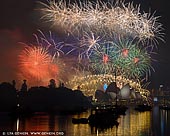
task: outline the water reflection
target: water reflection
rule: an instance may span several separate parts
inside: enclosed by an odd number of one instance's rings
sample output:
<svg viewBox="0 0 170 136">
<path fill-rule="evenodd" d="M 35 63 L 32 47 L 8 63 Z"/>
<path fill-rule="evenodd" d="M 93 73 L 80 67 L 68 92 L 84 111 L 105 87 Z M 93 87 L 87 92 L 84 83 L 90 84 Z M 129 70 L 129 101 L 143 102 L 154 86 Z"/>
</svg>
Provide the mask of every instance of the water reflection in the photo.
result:
<svg viewBox="0 0 170 136">
<path fill-rule="evenodd" d="M 15 125 L 16 120 L 17 119 L 13 118 L 6 113 L 0 113 L 0 131 L 7 130 L 5 131 L 16 130 L 16 123 Z"/>
<path fill-rule="evenodd" d="M 122 117 L 118 118 L 119 125 L 118 127 L 114 126 L 111 128 L 105 129 L 95 128 L 91 128 L 89 124 L 72 124 L 72 118 L 86 118 L 90 115 L 90 111 L 85 112 L 80 114 L 72 115 L 51 115 L 44 113 L 37 113 L 34 115 L 30 117 L 24 118 L 25 117 L 15 118 L 10 116 L 6 113 L 0 113 L 0 131 L 54 131 L 63 131 L 65 132 L 65 136 L 168 136 L 169 132 L 170 132 L 169 127 L 170 129 L 170 113 L 169 111 L 161 110 L 160 111 L 158 107 L 153 107 L 153 111 L 141 112 L 134 111 L 132 107 L 128 109 L 125 116 L 120 116 Z"/>
<path fill-rule="evenodd" d="M 151 112 L 148 111 L 144 112 L 137 112 L 131 109 L 127 111 L 127 115 L 122 117 L 118 120 L 121 120 L 119 121 L 120 123 L 118 131 L 118 135 L 129 136 L 149 136 L 151 132 L 150 130 L 151 122 Z"/>
<path fill-rule="evenodd" d="M 164 110 L 159 110 L 159 107 L 154 107 L 153 112 L 152 121 L 153 127 L 152 125 L 153 131 L 153 135 L 156 136 L 169 136 L 170 130 L 170 111 Z"/>
</svg>

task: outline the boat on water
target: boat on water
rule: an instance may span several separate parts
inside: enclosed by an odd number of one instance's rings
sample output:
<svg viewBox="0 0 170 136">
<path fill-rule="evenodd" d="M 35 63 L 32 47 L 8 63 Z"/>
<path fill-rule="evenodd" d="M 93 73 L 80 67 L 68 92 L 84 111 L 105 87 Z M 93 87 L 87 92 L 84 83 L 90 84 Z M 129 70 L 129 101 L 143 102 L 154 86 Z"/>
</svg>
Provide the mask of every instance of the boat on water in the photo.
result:
<svg viewBox="0 0 170 136">
<path fill-rule="evenodd" d="M 135 108 L 135 110 L 142 112 L 143 111 L 151 111 L 152 110 L 152 106 L 147 104 L 140 104 L 139 106 L 138 104 Z"/>
<path fill-rule="evenodd" d="M 162 97 L 164 97 L 163 102 L 163 104 L 159 105 L 159 109 L 166 110 L 170 110 L 170 105 L 167 101 L 166 99 L 165 101 L 165 96 Z"/>
<path fill-rule="evenodd" d="M 111 109 L 103 109 L 101 110 L 96 110 L 94 114 L 91 114 L 88 118 L 90 126 L 95 127 L 101 127 L 99 128 L 104 127 L 108 127 L 106 128 L 111 127 L 115 125 L 118 126 L 119 124 L 117 121 L 117 120 L 119 116 L 117 113 L 116 113 Z"/>
<path fill-rule="evenodd" d="M 96 107 L 92 109 L 91 108 L 91 113 L 88 118 L 81 118 L 75 119 L 77 118 L 72 118 L 72 123 L 75 124 L 88 124 L 92 127 L 105 128 L 109 128 L 115 125 L 117 126 L 120 124 L 117 121 L 117 120 L 120 116 L 121 115 L 125 115 L 125 113 L 127 109 L 128 108 L 124 106 L 120 106 L 116 105 L 118 106 L 108 105 L 102 105 L 101 107 L 101 105 Z"/>
<path fill-rule="evenodd" d="M 159 109 L 166 110 L 170 110 L 170 105 L 161 105 L 160 104 Z"/>
<path fill-rule="evenodd" d="M 93 110 L 98 111 L 103 111 L 101 110 L 106 111 L 108 111 L 118 115 L 125 115 L 126 113 L 126 109 L 127 111 L 128 107 L 124 105 L 114 104 L 105 104 L 101 105 L 103 104 L 99 104 L 97 105 L 93 105 L 92 112 Z"/>
<path fill-rule="evenodd" d="M 91 115 L 87 118 L 81 118 L 75 119 L 77 118 L 72 118 L 72 123 L 75 124 L 88 124 L 92 127 L 103 128 L 107 128 L 111 127 L 115 125 L 117 126 L 120 124 L 117 121 L 117 120 L 119 116 L 115 113 L 113 113 L 113 111 L 107 109 L 103 109 L 101 110 L 98 109 L 96 110 L 90 114 Z"/>
</svg>

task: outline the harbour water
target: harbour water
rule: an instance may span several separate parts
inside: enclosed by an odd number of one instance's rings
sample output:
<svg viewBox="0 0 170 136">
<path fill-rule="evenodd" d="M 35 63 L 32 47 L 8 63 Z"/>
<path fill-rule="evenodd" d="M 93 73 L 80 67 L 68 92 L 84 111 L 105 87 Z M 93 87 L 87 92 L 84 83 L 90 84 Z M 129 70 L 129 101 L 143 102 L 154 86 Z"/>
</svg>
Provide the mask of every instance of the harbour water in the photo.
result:
<svg viewBox="0 0 170 136">
<path fill-rule="evenodd" d="M 153 111 L 149 111 L 141 112 L 135 111 L 133 107 L 128 108 L 127 112 L 126 110 L 126 115 L 121 115 L 118 119 L 119 124 L 118 127 L 114 126 L 111 128 L 99 129 L 101 128 L 91 128 L 89 124 L 73 124 L 72 122 L 72 118 L 87 118 L 90 114 L 90 110 L 87 111 L 79 114 L 65 115 L 58 115 L 43 113 L 35 113 L 34 115 L 27 117 L 23 117 L 15 118 L 6 113 L 0 113 L 0 129 L 1 133 L 4 132 L 11 132 L 15 131 L 22 132 L 55 132 L 59 132 L 58 135 L 71 136 L 169 136 L 170 132 L 170 111 L 162 110 L 160 110 L 158 106 L 154 106 L 152 110 Z"/>
</svg>

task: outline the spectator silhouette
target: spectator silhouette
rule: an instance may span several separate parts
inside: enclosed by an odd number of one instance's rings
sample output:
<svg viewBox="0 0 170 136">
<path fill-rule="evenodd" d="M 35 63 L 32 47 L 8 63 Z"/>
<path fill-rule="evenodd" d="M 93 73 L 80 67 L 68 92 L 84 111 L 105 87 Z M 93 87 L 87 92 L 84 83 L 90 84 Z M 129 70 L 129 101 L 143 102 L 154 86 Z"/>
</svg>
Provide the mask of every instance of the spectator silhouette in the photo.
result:
<svg viewBox="0 0 170 136">
<path fill-rule="evenodd" d="M 16 87 L 16 81 L 14 80 L 12 80 L 12 85 L 15 89 Z"/>
<path fill-rule="evenodd" d="M 49 83 L 50 81 L 49 88 L 56 88 L 56 84 L 54 79 L 50 79 Z"/>
<path fill-rule="evenodd" d="M 64 87 L 64 83 L 60 81 L 59 86 L 60 88 Z"/>
<path fill-rule="evenodd" d="M 60 87 L 64 87 L 64 82 L 63 84 L 62 82 Z"/>
<path fill-rule="evenodd" d="M 26 80 L 23 80 L 23 83 L 21 87 L 21 91 L 27 91 L 27 87 Z"/>
</svg>

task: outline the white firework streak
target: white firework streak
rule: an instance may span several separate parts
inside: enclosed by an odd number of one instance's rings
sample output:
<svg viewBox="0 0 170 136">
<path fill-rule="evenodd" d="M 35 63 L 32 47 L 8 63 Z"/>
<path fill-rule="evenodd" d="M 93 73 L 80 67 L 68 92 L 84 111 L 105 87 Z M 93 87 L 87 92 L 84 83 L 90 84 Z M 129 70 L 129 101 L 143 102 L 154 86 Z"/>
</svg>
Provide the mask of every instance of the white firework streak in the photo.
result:
<svg viewBox="0 0 170 136">
<path fill-rule="evenodd" d="M 90 34 L 86 32 L 85 32 L 84 36 L 79 40 L 80 45 L 80 49 L 82 50 L 79 55 L 79 59 L 80 61 L 83 57 L 84 56 L 87 58 L 89 58 L 89 53 L 90 55 L 91 50 L 97 50 L 95 49 L 99 46 L 99 42 L 103 39 L 99 37 L 101 36 L 95 36 L 93 32 L 90 33 Z"/>
<path fill-rule="evenodd" d="M 47 4 L 42 3 L 45 7 L 41 9 L 43 12 L 43 16 L 41 17 L 48 21 L 53 23 L 53 25 L 60 26 L 65 30 L 74 33 L 74 32 L 81 33 L 84 31 L 92 31 L 97 34 L 100 33 L 105 34 L 108 38 L 111 34 L 115 33 L 119 35 L 129 35 L 135 38 L 138 38 L 140 42 L 141 41 L 149 40 L 162 39 L 163 37 L 162 28 L 162 24 L 157 21 L 159 17 L 155 17 L 149 13 L 145 13 L 141 14 L 140 11 L 140 5 L 134 7 L 132 3 L 125 4 L 124 2 L 117 2 L 114 6 L 110 3 L 103 3 L 98 1 L 94 3 L 89 2 L 76 4 L 77 3 L 71 4 L 72 3 L 67 4 L 63 1 L 57 2 L 52 1 Z"/>
<path fill-rule="evenodd" d="M 34 34 L 35 37 L 38 45 L 44 47 L 44 46 L 48 49 L 52 48 L 52 49 L 54 52 L 53 57 L 58 57 L 62 54 L 64 54 L 64 51 L 63 53 L 62 49 L 64 45 L 64 43 L 62 42 L 55 43 L 57 42 L 53 39 L 53 36 L 51 32 L 49 32 L 49 38 L 40 30 L 37 31 L 40 33 L 40 36 L 36 34 Z"/>
</svg>

